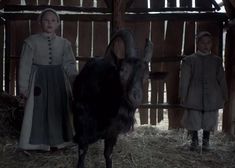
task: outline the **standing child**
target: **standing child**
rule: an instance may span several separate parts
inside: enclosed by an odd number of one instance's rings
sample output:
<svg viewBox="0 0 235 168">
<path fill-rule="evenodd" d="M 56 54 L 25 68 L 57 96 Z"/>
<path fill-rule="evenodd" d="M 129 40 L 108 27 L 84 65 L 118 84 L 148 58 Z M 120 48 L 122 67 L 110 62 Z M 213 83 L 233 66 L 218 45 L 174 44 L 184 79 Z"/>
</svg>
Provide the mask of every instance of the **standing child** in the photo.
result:
<svg viewBox="0 0 235 168">
<path fill-rule="evenodd" d="M 182 121 L 183 126 L 190 131 L 192 136 L 192 140 L 190 150 L 195 151 L 198 147 L 198 130 L 203 129 L 202 150 L 209 150 L 209 143 L 210 131 L 214 130 L 217 124 L 218 118 L 218 109 L 223 108 L 224 103 L 227 98 L 227 89 L 225 75 L 224 70 L 222 64 L 222 60 L 220 57 L 216 56 L 211 53 L 212 43 L 212 37 L 209 32 L 203 31 L 198 34 L 197 39 L 197 52 L 189 56 L 187 56 L 183 59 L 181 68 L 180 89 L 179 93 L 180 95 L 182 106 L 185 107 L 185 112 Z"/>
<path fill-rule="evenodd" d="M 19 91 L 22 96 L 27 99 L 26 103 L 24 116 L 19 143 L 19 148 L 26 150 L 44 150 L 49 151 L 51 147 L 62 148 L 72 139 L 72 129 L 70 121 L 69 112 L 70 85 L 77 73 L 75 60 L 70 43 L 64 38 L 57 36 L 55 32 L 61 22 L 59 16 L 55 10 L 49 8 L 42 11 L 39 17 L 39 21 L 42 29 L 42 33 L 32 35 L 25 40 L 23 46 L 20 60 L 19 77 Z"/>
</svg>

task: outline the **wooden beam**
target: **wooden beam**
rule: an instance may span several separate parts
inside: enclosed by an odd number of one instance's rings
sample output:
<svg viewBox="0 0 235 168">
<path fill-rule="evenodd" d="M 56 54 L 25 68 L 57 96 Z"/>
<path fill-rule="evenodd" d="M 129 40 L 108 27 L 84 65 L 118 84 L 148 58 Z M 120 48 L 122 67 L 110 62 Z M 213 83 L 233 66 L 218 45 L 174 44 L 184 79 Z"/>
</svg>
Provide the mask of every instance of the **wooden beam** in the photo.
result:
<svg viewBox="0 0 235 168">
<path fill-rule="evenodd" d="M 196 21 L 208 21 L 215 20 L 219 22 L 227 21 L 228 19 L 228 18 L 225 13 L 173 13 L 175 14 L 169 13 L 156 13 L 154 14 L 134 14 L 136 15 L 130 14 L 126 14 L 125 17 L 126 21 L 135 21 L 133 22 L 140 21 L 157 21 L 162 20 L 187 21 L 193 20 Z"/>
<path fill-rule="evenodd" d="M 45 9 L 46 8 L 52 8 L 58 11 L 80 12 L 95 12 L 106 13 L 110 13 L 112 12 L 111 8 L 99 7 L 100 8 L 92 7 L 88 7 L 72 6 L 68 5 L 64 6 L 56 5 L 14 5 L 7 5 L 5 6 L 4 7 L 4 11 L 7 12 L 27 11 L 40 11 Z M 207 11 L 207 12 L 216 10 L 216 8 L 198 7 L 191 8 L 185 7 L 169 7 L 145 8 L 130 8 L 127 6 L 131 5 L 127 3 L 126 6 L 126 11 L 128 12 L 139 13 L 158 12 L 178 11 L 194 11 L 203 12 Z M 133 2 L 129 1 L 127 1 L 131 3 Z"/>
<path fill-rule="evenodd" d="M 125 14 L 124 18 L 126 22 L 147 21 L 163 21 L 167 20 L 184 21 L 188 21 L 192 20 L 197 21 L 208 21 L 215 20 L 219 22 L 229 21 L 228 20 L 228 18 L 225 13 L 173 13 L 175 14 L 169 13 L 157 13 L 153 14 L 134 14 L 136 15 L 130 14 Z M 71 21 L 111 21 L 112 15 L 110 14 L 60 14 L 62 20 Z M 8 20 L 27 20 L 31 19 L 32 20 L 36 20 L 38 16 L 38 14 L 32 13 L 5 13 L 2 17 Z"/>
<path fill-rule="evenodd" d="M 67 6 L 53 5 L 26 5 L 28 6 L 22 5 L 7 5 L 4 7 L 4 11 L 7 12 L 27 11 L 40 11 L 45 9 L 46 8 L 52 8 L 56 10 L 57 11 L 61 11 L 78 12 L 97 12 L 106 13 L 110 13 L 112 12 L 111 9 L 105 8 L 87 7 L 73 6 L 65 5 Z"/>
<path fill-rule="evenodd" d="M 110 21 L 111 19 L 111 14 L 95 14 L 97 15 L 91 14 L 60 14 L 61 20 L 72 21 L 105 21 Z M 8 13 L 3 15 L 6 20 L 37 20 L 38 16 L 38 14 L 32 13 Z"/>
<path fill-rule="evenodd" d="M 138 107 L 141 108 L 154 108 L 154 109 L 158 108 L 159 110 L 159 108 L 164 109 L 169 109 L 174 108 L 172 109 L 179 108 L 183 108 L 178 104 L 171 104 L 165 103 L 151 104 L 145 103 L 147 104 L 142 104 Z"/>
</svg>

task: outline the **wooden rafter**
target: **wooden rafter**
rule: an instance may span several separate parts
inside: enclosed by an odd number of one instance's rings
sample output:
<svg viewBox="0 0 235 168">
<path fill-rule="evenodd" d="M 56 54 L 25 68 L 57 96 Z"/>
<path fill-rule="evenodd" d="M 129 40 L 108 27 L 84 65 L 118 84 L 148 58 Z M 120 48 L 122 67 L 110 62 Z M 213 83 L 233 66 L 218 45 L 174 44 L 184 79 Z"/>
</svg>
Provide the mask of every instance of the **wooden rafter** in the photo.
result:
<svg viewBox="0 0 235 168">
<path fill-rule="evenodd" d="M 29 11 L 40 11 L 46 8 L 52 8 L 58 11 L 80 12 L 91 12 L 108 13 L 112 13 L 112 8 L 105 8 L 87 7 L 71 6 L 65 5 L 67 6 L 53 5 L 26 5 L 28 6 L 22 5 L 8 5 L 4 6 L 4 11 L 6 12 L 10 12 Z M 161 7 L 157 8 L 128 8 L 130 7 L 132 2 L 128 1 L 129 3 L 128 2 L 125 6 L 126 12 L 139 13 L 159 12 L 164 12 L 173 11 L 171 12 L 178 11 L 193 11 L 199 11 L 197 12 L 205 11 L 209 12 L 210 11 L 215 11 L 215 9 L 213 8 L 197 7 L 193 8 L 181 7 L 172 7 L 165 8 Z"/>
</svg>

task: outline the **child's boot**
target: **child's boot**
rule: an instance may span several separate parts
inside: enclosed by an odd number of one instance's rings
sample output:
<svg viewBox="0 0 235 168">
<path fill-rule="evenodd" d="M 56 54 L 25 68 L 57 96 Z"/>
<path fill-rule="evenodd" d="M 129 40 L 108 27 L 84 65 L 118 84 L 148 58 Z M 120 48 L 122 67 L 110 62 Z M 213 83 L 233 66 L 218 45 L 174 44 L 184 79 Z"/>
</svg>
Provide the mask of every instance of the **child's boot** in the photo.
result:
<svg viewBox="0 0 235 168">
<path fill-rule="evenodd" d="M 209 131 L 205 131 L 204 129 L 203 133 L 203 137 L 202 148 L 203 151 L 209 151 L 210 149 L 209 140 L 210 136 L 210 132 Z"/>
<path fill-rule="evenodd" d="M 191 131 L 191 135 L 192 139 L 190 149 L 192 151 L 196 151 L 198 147 L 198 131 Z"/>
</svg>

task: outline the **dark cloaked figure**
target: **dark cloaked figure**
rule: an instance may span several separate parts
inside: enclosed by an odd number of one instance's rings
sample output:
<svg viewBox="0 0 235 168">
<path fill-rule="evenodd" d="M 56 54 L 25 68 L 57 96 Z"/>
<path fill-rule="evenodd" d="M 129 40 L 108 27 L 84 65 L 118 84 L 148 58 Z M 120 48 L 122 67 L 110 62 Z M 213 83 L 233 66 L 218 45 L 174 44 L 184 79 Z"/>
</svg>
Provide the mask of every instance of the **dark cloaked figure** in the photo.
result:
<svg viewBox="0 0 235 168">
<path fill-rule="evenodd" d="M 198 130 L 203 129 L 202 150 L 209 150 L 209 143 L 210 131 L 213 131 L 217 125 L 218 119 L 218 110 L 224 106 L 224 103 L 227 99 L 227 88 L 225 76 L 221 58 L 211 53 L 212 43 L 212 37 L 210 33 L 205 31 L 206 32 L 200 32 L 197 36 L 197 52 L 189 56 L 186 56 L 182 61 L 180 79 L 180 88 L 179 92 L 181 100 L 181 104 L 185 109 L 184 115 L 182 119 L 182 125 L 191 132 L 192 140 L 190 149 L 195 151 L 198 147 Z"/>
</svg>

